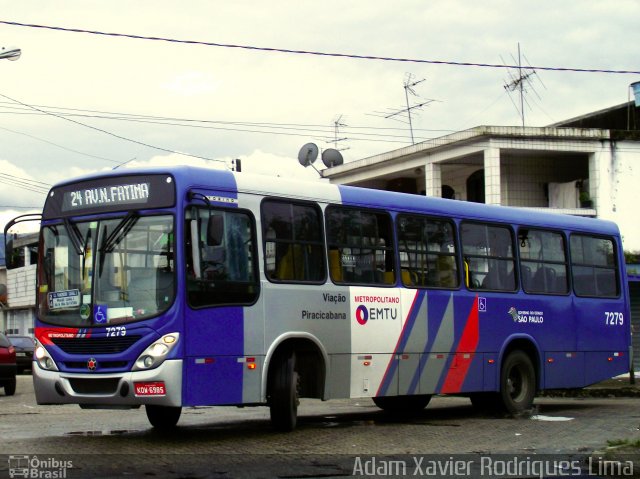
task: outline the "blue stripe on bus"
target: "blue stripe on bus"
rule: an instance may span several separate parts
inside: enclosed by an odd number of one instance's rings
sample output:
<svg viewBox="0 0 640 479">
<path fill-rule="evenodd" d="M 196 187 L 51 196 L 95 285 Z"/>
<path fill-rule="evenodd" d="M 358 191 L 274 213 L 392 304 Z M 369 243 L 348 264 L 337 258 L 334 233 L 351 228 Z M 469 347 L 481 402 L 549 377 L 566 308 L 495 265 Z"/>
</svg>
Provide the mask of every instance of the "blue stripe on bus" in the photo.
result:
<svg viewBox="0 0 640 479">
<path fill-rule="evenodd" d="M 420 306 L 426 294 L 426 290 L 417 291 L 408 314 L 407 319 L 402 331 L 396 347 L 391 358 L 386 372 L 382 382 L 378 390 L 377 395 L 382 396 L 386 395 L 389 387 L 393 379 L 397 377 L 396 374 L 398 369 L 399 363 L 396 357 L 397 354 L 404 352 L 413 328 L 420 310 Z"/>
</svg>

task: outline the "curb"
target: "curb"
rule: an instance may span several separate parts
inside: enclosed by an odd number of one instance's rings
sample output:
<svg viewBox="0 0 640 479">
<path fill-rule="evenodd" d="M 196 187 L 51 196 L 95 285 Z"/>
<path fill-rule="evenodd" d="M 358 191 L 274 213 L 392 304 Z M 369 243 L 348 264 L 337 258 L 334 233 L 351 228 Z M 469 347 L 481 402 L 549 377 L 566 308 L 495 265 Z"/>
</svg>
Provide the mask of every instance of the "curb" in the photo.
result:
<svg viewBox="0 0 640 479">
<path fill-rule="evenodd" d="M 539 397 L 581 397 L 586 398 L 591 397 L 602 398 L 625 397 L 640 397 L 640 388 L 631 386 L 624 386 L 626 387 L 615 388 L 593 387 L 589 387 L 581 389 L 565 389 L 547 390 L 543 391 L 538 394 Z"/>
</svg>

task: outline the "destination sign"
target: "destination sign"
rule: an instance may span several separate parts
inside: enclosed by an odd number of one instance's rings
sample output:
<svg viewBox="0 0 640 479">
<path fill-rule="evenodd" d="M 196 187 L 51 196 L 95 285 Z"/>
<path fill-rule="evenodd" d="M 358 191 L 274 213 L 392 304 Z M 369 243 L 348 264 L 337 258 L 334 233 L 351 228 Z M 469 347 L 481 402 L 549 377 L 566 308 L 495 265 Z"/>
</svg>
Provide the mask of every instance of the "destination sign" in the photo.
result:
<svg viewBox="0 0 640 479">
<path fill-rule="evenodd" d="M 148 202 L 150 193 L 150 183 L 137 183 L 133 184 L 116 185 L 104 187 L 83 189 L 65 192 L 63 200 L 62 211 L 67 211 L 71 209 L 114 204 L 144 204 Z"/>
<path fill-rule="evenodd" d="M 137 175 L 111 176 L 82 181 L 53 188 L 47 199 L 43 213 L 44 218 L 62 217 L 82 214 L 132 210 L 131 209 L 172 207 L 175 203 L 175 182 L 172 177 L 166 174 L 159 175 Z"/>
</svg>

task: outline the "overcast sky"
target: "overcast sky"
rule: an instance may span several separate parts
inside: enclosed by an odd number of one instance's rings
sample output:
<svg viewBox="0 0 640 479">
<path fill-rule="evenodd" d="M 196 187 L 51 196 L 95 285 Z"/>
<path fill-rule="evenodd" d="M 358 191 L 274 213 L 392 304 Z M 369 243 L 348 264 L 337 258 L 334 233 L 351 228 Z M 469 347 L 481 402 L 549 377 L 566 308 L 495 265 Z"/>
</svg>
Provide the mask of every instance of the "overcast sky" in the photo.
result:
<svg viewBox="0 0 640 479">
<path fill-rule="evenodd" d="M 0 174 L 0 197 L 0 223 L 32 206 L 41 208 L 45 194 L 16 186 L 16 177 L 37 181 L 41 187 L 86 172 L 112 168 L 118 164 L 192 163 L 223 167 L 233 158 L 241 158 L 246 172 L 317 178 L 315 171 L 298 166 L 297 152 L 304 143 L 315 142 L 322 148 L 333 147 L 334 123 L 340 116 L 339 145 L 347 162 L 411 144 L 407 124 L 380 116 L 406 107 L 403 83 L 409 74 L 418 83 L 410 105 L 437 100 L 414 112 L 413 121 L 415 139 L 429 138 L 480 125 L 519 125 L 518 96 L 510 96 L 504 87 L 514 73 L 504 69 L 362 59 L 274 52 L 134 39 L 0 24 L 0 47 L 20 47 L 23 55 L 17 62 L 0 61 Z M 191 1 L 0 0 L 1 21 L 223 44 L 409 59 L 496 64 L 515 64 L 519 42 L 525 64 L 537 66 L 639 71 L 640 1 L 633 0 L 500 1 L 397 0 L 393 2 L 351 1 Z M 640 80 L 640 75 L 566 72 L 538 70 L 527 87 L 526 125 L 541 126 L 628 101 L 630 83 Z M 96 129 L 134 140 L 126 141 Z M 59 117 L 93 126 L 88 128 Z M 183 152 L 204 160 L 168 151 Z"/>
</svg>

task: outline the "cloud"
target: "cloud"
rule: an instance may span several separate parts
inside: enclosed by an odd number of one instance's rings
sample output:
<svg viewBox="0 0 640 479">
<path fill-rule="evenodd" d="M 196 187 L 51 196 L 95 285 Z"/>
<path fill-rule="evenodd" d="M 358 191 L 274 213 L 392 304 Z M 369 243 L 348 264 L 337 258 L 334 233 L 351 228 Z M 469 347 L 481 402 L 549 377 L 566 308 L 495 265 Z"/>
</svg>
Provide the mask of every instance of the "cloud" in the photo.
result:
<svg viewBox="0 0 640 479">
<path fill-rule="evenodd" d="M 218 84 L 211 73 L 196 71 L 186 71 L 175 75 L 162 85 L 167 91 L 183 96 L 197 96 L 214 92 L 217 88 Z"/>
</svg>

